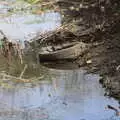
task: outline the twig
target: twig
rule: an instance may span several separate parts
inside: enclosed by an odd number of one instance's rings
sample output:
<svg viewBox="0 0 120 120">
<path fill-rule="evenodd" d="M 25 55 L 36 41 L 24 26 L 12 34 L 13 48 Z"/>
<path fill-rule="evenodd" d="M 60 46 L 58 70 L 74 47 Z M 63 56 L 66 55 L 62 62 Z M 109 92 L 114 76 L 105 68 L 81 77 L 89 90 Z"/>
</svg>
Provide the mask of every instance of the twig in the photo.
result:
<svg viewBox="0 0 120 120">
<path fill-rule="evenodd" d="M 40 43 L 44 41 L 46 39 L 50 37 L 58 32 L 65 31 L 67 29 L 68 31 L 68 27 L 72 25 L 73 24 L 68 23 L 70 24 L 65 24 L 59 27 L 54 31 L 46 32 L 48 33 L 42 33 L 44 34 L 37 33 L 36 37 L 30 40 L 31 42 L 35 41 L 40 40 Z"/>
<path fill-rule="evenodd" d="M 14 76 L 6 74 L 7 73 L 0 73 L 0 75 L 3 79 L 2 78 L 3 81 L 8 80 L 6 81 L 11 80 L 19 80 L 23 82 L 37 81 L 43 79 L 44 77 L 45 76 L 41 76 L 36 78 L 36 77 L 28 79 L 26 79 Z M 25 72 L 25 66 L 24 69 L 21 74 L 22 75 L 23 75 L 23 72 Z M 43 81 L 39 82 L 42 83 L 42 82 Z M 26 66 L 26 68 L 27 68 L 27 67 Z M 22 77 L 22 76 L 21 76 L 21 77 Z"/>
<path fill-rule="evenodd" d="M 19 77 L 21 79 L 26 70 L 28 66 L 27 63 L 24 67 L 24 68 Z"/>
<path fill-rule="evenodd" d="M 118 111 L 119 110 L 114 107 L 110 105 L 107 105 L 108 108 L 115 111 L 117 116 L 120 116 L 120 112 Z"/>
</svg>

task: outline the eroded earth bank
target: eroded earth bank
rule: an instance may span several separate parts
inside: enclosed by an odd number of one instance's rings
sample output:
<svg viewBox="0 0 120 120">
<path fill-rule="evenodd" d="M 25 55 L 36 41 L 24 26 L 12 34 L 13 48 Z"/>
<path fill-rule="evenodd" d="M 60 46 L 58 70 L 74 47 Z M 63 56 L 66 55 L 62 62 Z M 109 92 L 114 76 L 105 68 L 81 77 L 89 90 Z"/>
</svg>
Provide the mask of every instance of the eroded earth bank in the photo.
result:
<svg viewBox="0 0 120 120">
<path fill-rule="evenodd" d="M 109 95 L 114 97 L 120 100 L 120 69 L 120 38 L 119 25 L 120 27 L 120 19 L 119 14 L 120 14 L 119 10 L 120 2 L 116 0 L 117 1 L 107 0 L 108 1 L 101 0 L 97 1 L 93 0 L 88 1 L 86 0 L 80 2 L 79 0 L 71 1 L 73 0 L 67 1 L 68 0 L 62 1 L 61 0 L 54 4 L 60 6 L 60 11 L 62 15 L 63 23 L 65 25 L 69 23 L 69 25 L 63 29 L 53 33 L 53 34 L 47 37 L 43 43 L 50 44 L 54 45 L 59 44 L 59 45 L 66 42 L 79 41 L 90 45 L 91 47 L 85 52 L 77 59 L 73 62 L 78 64 L 78 67 L 82 67 L 86 69 L 91 72 L 98 73 L 104 78 L 100 80 L 100 81 L 106 89 L 107 90 L 106 95 Z"/>
</svg>

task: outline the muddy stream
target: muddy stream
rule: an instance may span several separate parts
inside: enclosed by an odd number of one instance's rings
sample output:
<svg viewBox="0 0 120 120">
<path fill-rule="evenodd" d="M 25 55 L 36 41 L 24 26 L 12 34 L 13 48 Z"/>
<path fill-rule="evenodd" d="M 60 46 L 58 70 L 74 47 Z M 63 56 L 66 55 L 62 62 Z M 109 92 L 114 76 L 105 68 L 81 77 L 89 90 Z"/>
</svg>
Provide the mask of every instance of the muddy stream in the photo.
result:
<svg viewBox="0 0 120 120">
<path fill-rule="evenodd" d="M 46 68 L 49 72 L 50 80 L 47 76 L 47 82 L 43 82 L 34 86 L 25 85 L 21 87 L 17 84 L 12 88 L 6 88 L 0 87 L 0 120 L 120 120 L 120 116 L 116 116 L 115 111 L 106 108 L 107 105 L 111 105 L 118 109 L 119 105 L 115 99 L 104 96 L 105 91 L 102 86 L 99 82 L 100 76 L 96 74 L 88 74 L 87 71 L 79 69 L 69 70 L 62 70 Z M 35 36 L 38 31 L 42 33 L 49 31 L 54 30 L 61 25 L 60 14 L 52 11 L 46 12 L 45 14 L 37 15 L 31 13 L 29 9 L 24 12 L 20 10 L 14 13 L 7 13 L 11 7 L 15 7 L 13 3 L 7 1 L 5 2 L 0 2 L 0 29 L 5 33 L 7 37 L 11 38 L 12 41 L 20 39 L 21 40 L 29 40 Z M 23 7 L 23 2 L 22 5 Z"/>
</svg>

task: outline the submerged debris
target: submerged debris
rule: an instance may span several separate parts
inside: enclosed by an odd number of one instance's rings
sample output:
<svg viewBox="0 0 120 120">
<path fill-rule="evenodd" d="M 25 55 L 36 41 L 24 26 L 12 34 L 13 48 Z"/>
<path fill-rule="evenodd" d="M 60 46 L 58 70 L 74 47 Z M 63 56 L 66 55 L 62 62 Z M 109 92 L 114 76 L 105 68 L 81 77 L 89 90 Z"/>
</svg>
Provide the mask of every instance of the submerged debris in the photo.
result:
<svg viewBox="0 0 120 120">
<path fill-rule="evenodd" d="M 120 116 L 120 111 L 116 108 L 110 105 L 107 105 L 107 108 L 115 111 L 116 115 L 116 116 Z"/>
</svg>

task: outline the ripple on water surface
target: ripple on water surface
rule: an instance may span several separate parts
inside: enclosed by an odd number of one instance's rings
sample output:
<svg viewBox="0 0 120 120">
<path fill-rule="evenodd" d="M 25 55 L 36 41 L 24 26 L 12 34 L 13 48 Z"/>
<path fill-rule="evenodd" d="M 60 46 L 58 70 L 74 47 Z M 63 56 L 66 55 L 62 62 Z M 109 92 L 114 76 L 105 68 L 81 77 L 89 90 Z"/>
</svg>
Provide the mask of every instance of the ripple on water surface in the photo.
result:
<svg viewBox="0 0 120 120">
<path fill-rule="evenodd" d="M 86 74 L 86 72 L 82 70 L 55 70 L 50 70 L 51 76 L 53 75 L 52 79 L 53 80 L 46 84 L 44 83 L 32 88 L 27 87 L 25 88 L 17 89 L 18 85 L 14 88 L 10 89 L 4 89 L 0 88 L 0 120 L 120 120 L 115 114 L 114 111 L 108 110 L 104 108 L 109 104 L 113 106 L 118 107 L 118 102 L 111 98 L 111 99 L 104 96 L 104 90 L 99 83 L 99 75 L 91 74 Z M 32 38 L 37 32 L 44 33 L 44 32 L 54 30 L 61 25 L 61 18 L 59 13 L 51 12 L 46 13 L 41 15 L 34 15 L 29 13 L 22 14 L 13 14 L 9 16 L 4 18 L 0 17 L 0 29 L 12 40 L 20 39 L 23 40 L 28 40 Z M 10 6 L 0 4 L 0 13 L 6 13 Z"/>
<path fill-rule="evenodd" d="M 0 107 L 3 107 L 5 111 L 6 110 L 4 105 L 2 104 L 6 104 L 8 110 L 13 108 L 13 113 L 14 117 L 18 114 L 17 110 L 18 112 L 19 110 L 19 118 L 23 120 L 27 118 L 27 119 L 36 120 L 40 119 L 45 120 L 84 120 L 119 120 L 120 118 L 116 117 L 114 111 L 112 111 L 104 108 L 109 104 L 113 106 L 118 107 L 118 102 L 111 98 L 111 99 L 105 97 L 104 94 L 104 90 L 99 83 L 99 76 L 94 74 L 88 74 L 84 71 L 80 70 L 50 70 L 51 74 L 55 74 L 53 75 L 51 83 L 39 85 L 33 88 L 17 89 L 17 87 L 11 90 L 2 90 L 1 88 L 0 97 L 0 101 L 5 101 L 1 103 Z M 11 118 L 11 113 L 7 118 Z M 17 120 L 19 119 L 14 118 L 15 119 Z M 8 116 L 3 116 L 6 117 Z"/>
<path fill-rule="evenodd" d="M 5 33 L 7 37 L 11 38 L 11 40 L 18 40 L 16 39 L 24 40 L 28 40 L 34 37 L 38 32 L 42 34 L 43 33 L 54 30 L 61 25 L 60 15 L 59 13 L 51 12 L 47 12 L 49 13 L 45 13 L 41 15 L 26 14 L 24 15 L 14 15 L 7 17 L 3 19 L 0 19 L 0 29 Z"/>
</svg>

